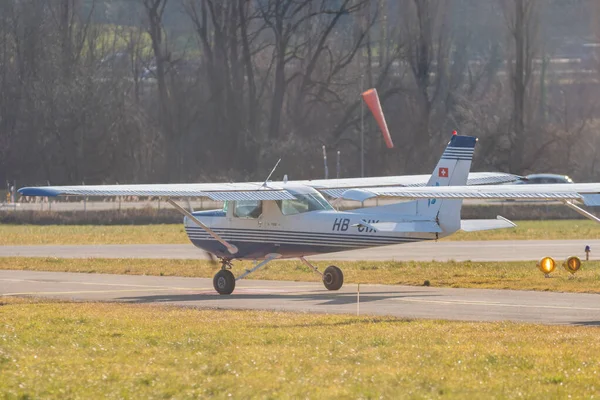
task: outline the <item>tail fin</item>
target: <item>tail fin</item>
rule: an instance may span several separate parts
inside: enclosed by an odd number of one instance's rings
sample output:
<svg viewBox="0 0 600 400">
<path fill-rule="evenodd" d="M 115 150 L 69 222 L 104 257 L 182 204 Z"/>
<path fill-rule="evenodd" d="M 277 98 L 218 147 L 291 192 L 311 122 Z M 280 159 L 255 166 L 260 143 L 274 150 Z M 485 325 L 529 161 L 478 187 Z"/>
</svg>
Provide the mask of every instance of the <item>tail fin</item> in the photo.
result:
<svg viewBox="0 0 600 400">
<path fill-rule="evenodd" d="M 466 185 L 471 166 L 474 149 L 477 139 L 470 136 L 459 136 L 455 134 L 452 137 L 433 172 L 427 186 L 449 186 Z M 437 219 L 441 228 L 446 232 L 452 232 L 460 229 L 460 213 L 462 205 L 462 200 L 452 200 L 426 199 L 428 200 L 417 200 L 417 214 Z"/>
</svg>

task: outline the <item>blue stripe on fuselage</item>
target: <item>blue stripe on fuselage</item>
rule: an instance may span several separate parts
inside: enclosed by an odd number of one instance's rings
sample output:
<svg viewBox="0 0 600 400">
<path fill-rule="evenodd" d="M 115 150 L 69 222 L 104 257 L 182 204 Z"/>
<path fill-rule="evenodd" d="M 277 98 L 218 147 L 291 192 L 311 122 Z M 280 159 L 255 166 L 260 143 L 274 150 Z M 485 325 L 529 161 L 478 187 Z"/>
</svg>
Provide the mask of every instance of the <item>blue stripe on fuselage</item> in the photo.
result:
<svg viewBox="0 0 600 400">
<path fill-rule="evenodd" d="M 235 254 L 235 258 L 261 258 L 270 253 L 278 253 L 285 257 L 296 257 L 305 255 L 338 252 L 348 250 L 428 240 L 433 240 L 434 238 L 395 236 L 381 236 L 377 235 L 303 232 L 294 232 L 275 230 L 212 228 L 217 233 L 230 243 L 235 245 L 239 251 Z M 232 258 L 223 245 L 212 238 L 202 228 L 189 226 L 185 228 L 193 244 L 220 257 Z"/>
<path fill-rule="evenodd" d="M 331 253 L 368 247 L 374 247 L 378 245 L 358 246 L 354 245 L 340 246 L 334 246 L 322 243 L 320 244 L 292 244 L 284 243 L 280 244 L 266 243 L 263 241 L 256 242 L 240 241 L 231 241 L 230 243 L 234 245 L 238 248 L 238 252 L 234 255 L 230 254 L 222 244 L 212 239 L 202 239 L 204 240 L 191 239 L 192 243 L 197 247 L 214 254 L 218 257 L 242 259 L 263 259 L 267 254 L 274 253 L 281 254 L 284 258 L 288 258 L 312 255 L 316 254 Z M 401 243 L 416 242 L 424 239 L 417 239 Z"/>
<path fill-rule="evenodd" d="M 225 234 L 230 233 L 239 233 L 260 235 L 263 234 L 292 235 L 307 235 L 312 237 L 317 236 L 332 236 L 332 235 L 346 238 L 351 237 L 355 237 L 366 238 L 370 237 L 377 238 L 389 238 L 394 239 L 400 237 L 396 235 L 385 235 L 369 236 L 363 233 L 359 234 L 324 232 L 294 231 L 263 229 L 249 229 L 227 228 L 223 228 L 213 227 L 212 230 L 216 232 Z M 191 232 L 197 231 L 202 232 L 206 232 L 201 227 L 195 226 L 186 226 L 186 231 Z"/>
</svg>

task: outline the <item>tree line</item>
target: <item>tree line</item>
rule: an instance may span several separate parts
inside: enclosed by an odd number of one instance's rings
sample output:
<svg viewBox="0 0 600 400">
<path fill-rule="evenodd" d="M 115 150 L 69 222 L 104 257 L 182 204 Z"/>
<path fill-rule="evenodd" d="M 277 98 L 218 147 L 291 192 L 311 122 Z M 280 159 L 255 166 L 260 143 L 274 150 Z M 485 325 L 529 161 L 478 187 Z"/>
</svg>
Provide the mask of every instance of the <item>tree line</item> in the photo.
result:
<svg viewBox="0 0 600 400">
<path fill-rule="evenodd" d="M 598 11 L 593 1 L 576 1 L 567 9 L 562 2 L 531 0 L 6 0 L 0 3 L 0 178 L 25 184 L 132 183 L 264 179 L 279 157 L 283 159 L 277 171 L 294 179 L 323 178 L 322 145 L 333 155 L 340 150 L 342 177 L 360 176 L 361 129 L 364 133 L 366 174 L 371 176 L 430 172 L 452 130 L 480 137 L 474 169 L 519 172 L 565 172 L 580 180 L 594 179 L 599 167 L 595 148 L 600 139 L 596 132 L 598 68 L 595 55 L 561 58 L 556 55 L 566 36 L 589 34 L 581 25 L 592 26 Z M 387 151 L 366 108 L 361 106 L 360 92 L 372 87 L 377 87 L 397 148 Z M 558 35 L 548 34 L 556 31 L 558 13 L 562 26 Z"/>
</svg>

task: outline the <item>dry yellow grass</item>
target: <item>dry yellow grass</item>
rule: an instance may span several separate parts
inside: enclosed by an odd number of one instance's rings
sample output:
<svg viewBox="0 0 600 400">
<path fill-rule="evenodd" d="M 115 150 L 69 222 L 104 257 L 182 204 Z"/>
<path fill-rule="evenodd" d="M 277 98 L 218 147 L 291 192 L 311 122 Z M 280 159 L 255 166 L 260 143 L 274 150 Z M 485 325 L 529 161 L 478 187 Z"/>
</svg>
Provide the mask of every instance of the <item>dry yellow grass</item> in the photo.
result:
<svg viewBox="0 0 600 400">
<path fill-rule="evenodd" d="M 488 231 L 472 232 L 464 232 L 460 231 L 442 240 L 458 241 L 473 240 L 558 240 L 581 239 L 600 239 L 600 224 L 589 220 L 553 220 L 551 221 L 515 221 L 517 227 L 510 229 L 504 229 Z"/>
<path fill-rule="evenodd" d="M 395 262 L 391 261 L 373 262 L 363 261 L 349 262 L 321 261 L 315 263 L 322 272 L 328 265 L 335 264 L 343 270 L 346 283 L 360 283 L 422 285 L 427 280 L 432 286 L 552 291 L 600 293 L 600 261 L 584 262 L 583 267 L 572 280 L 569 273 L 559 266 L 549 279 L 545 277 L 536 267 L 534 262 Z M 218 271 L 218 267 L 206 261 L 193 260 L 141 259 L 74 259 L 8 257 L 0 259 L 0 269 L 9 270 L 27 270 L 144 275 L 182 276 L 189 277 L 211 277 Z M 250 276 L 250 279 L 309 281 L 317 282 L 320 278 L 299 261 L 290 260 L 273 262 Z M 251 262 L 234 262 L 234 274 L 238 275 L 251 266 Z"/>
<path fill-rule="evenodd" d="M 600 392 L 600 344 L 597 327 L 546 326 L 509 323 L 469 323 L 286 313 L 201 310 L 149 305 L 67 303 L 0 298 L 0 398 L 13 399 L 38 398 L 75 399 L 108 398 L 471 398 L 592 398 Z"/>
<path fill-rule="evenodd" d="M 163 225 L 117 225 L 103 226 L 81 225 L 0 225 L 0 245 L 79 244 L 185 244 L 189 242 L 182 224 L 167 224 Z M 561 221 L 519 221 L 517 228 L 500 230 L 468 233 L 464 232 L 459 232 L 442 240 L 491 240 L 582 239 L 600 239 L 600 225 L 588 220 L 563 220 Z"/>
<path fill-rule="evenodd" d="M 0 225 L 0 245 L 46 245 L 97 244 L 181 244 L 190 243 L 186 235 L 182 224 L 168 224 L 164 225 L 111 225 L 107 226 L 77 225 Z"/>
</svg>

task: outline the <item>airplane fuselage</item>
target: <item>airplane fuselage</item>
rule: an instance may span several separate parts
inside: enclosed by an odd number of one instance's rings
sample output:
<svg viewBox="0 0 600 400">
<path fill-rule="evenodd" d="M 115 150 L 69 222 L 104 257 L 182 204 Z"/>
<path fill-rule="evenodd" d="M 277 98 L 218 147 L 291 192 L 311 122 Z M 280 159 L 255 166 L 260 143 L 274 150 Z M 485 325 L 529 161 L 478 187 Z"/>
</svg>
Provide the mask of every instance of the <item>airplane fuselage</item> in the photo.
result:
<svg viewBox="0 0 600 400">
<path fill-rule="evenodd" d="M 290 258 L 357 249 L 438 239 L 444 235 L 438 233 L 420 232 L 381 232 L 361 224 L 362 222 L 373 223 L 384 222 L 387 215 L 380 211 L 380 207 L 366 208 L 349 211 L 321 210 L 292 215 L 283 215 L 275 201 L 264 201 L 262 213 L 254 217 L 237 217 L 232 209 L 195 212 L 194 216 L 208 226 L 225 240 L 238 248 L 238 252 L 233 256 L 222 244 L 215 240 L 203 229 L 187 218 L 184 222 L 188 237 L 194 245 L 221 258 L 252 259 L 262 259 L 268 254 L 274 253 L 281 254 L 282 258 Z M 396 214 L 388 217 L 398 219 Z"/>
</svg>

